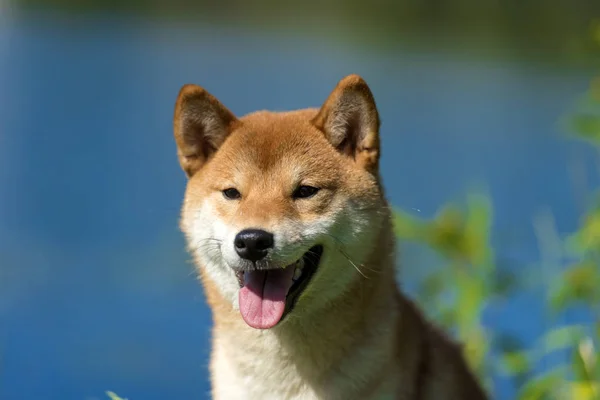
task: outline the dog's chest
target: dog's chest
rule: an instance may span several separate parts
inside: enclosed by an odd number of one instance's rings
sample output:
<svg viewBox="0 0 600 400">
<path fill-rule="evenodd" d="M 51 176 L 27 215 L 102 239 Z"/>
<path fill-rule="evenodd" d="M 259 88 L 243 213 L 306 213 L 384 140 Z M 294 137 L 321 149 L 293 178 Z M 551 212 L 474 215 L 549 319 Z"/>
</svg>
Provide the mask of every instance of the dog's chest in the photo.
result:
<svg viewBox="0 0 600 400">
<path fill-rule="evenodd" d="M 211 362 L 213 393 L 215 400 L 240 399 L 238 400 L 253 399 L 278 400 L 282 399 L 305 400 L 319 399 L 315 392 L 298 371 L 297 362 L 292 362 L 291 358 L 280 348 L 273 345 L 268 339 L 262 338 L 260 347 L 255 345 L 245 348 L 237 346 L 234 352 L 231 347 L 215 346 Z"/>
<path fill-rule="evenodd" d="M 367 398 L 372 399 L 393 399 L 397 384 L 396 379 L 385 378 L 374 373 L 386 355 L 374 352 L 370 354 L 361 353 L 350 355 L 342 361 L 342 365 L 336 367 L 326 366 L 325 360 L 314 355 L 310 356 L 310 344 L 302 343 L 298 346 L 307 349 L 290 356 L 274 336 L 267 333 L 254 337 L 252 341 L 238 338 L 233 346 L 233 340 L 215 340 L 211 363 L 213 394 L 214 400 L 244 399 L 287 400 L 345 400 L 354 399 L 364 386 L 366 380 L 374 379 Z M 393 371 L 379 371 L 384 375 Z"/>
</svg>

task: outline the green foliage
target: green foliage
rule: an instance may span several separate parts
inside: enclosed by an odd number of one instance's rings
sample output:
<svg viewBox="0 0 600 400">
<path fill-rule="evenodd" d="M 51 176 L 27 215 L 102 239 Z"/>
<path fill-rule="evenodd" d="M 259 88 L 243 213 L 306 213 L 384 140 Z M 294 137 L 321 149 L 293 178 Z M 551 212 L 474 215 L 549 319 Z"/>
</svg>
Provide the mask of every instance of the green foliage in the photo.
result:
<svg viewBox="0 0 600 400">
<path fill-rule="evenodd" d="M 511 337 L 502 332 L 492 331 L 482 323 L 483 312 L 505 296 L 507 292 L 514 289 L 514 283 L 526 280 L 523 276 L 509 275 L 497 268 L 490 240 L 493 207 L 490 199 L 485 196 L 470 196 L 465 207 L 446 205 L 431 219 L 421 219 L 402 211 L 395 213 L 395 233 L 401 241 L 414 241 L 427 245 L 442 256 L 443 264 L 427 275 L 419 283 L 417 299 L 426 310 L 444 326 L 452 330 L 465 345 L 464 350 L 468 362 L 493 392 L 490 376 L 495 373 L 512 377 L 517 389 L 519 400 L 556 399 L 599 400 L 600 395 L 600 286 L 600 194 L 581 220 L 579 229 L 560 241 L 551 252 L 560 255 L 560 273 L 547 289 L 547 317 L 554 318 L 573 306 L 583 306 L 596 322 L 595 326 L 574 325 L 558 327 L 548 331 L 530 348 L 524 348 Z M 571 135 L 600 148 L 600 77 L 594 81 L 590 90 L 565 121 Z M 568 363 L 538 373 L 547 357 L 557 353 L 570 355 Z M 600 28 L 596 33 L 600 43 Z"/>
<path fill-rule="evenodd" d="M 493 332 L 482 323 L 482 315 L 485 309 L 504 296 L 506 290 L 512 288 L 512 283 L 498 283 L 502 278 L 493 259 L 493 250 L 489 242 L 491 225 L 491 204 L 485 197 L 472 197 L 463 211 L 454 206 L 446 206 L 431 220 L 421 220 L 400 211 L 396 213 L 395 222 L 396 233 L 400 239 L 418 241 L 432 247 L 443 256 L 444 264 L 422 279 L 417 296 L 424 308 L 430 311 L 438 306 L 440 313 L 431 312 L 446 327 L 452 329 L 464 344 L 465 355 L 471 366 L 492 390 L 489 376 L 496 373 L 512 376 L 518 388 L 518 399 L 599 399 L 600 365 L 597 361 L 600 335 L 600 324 L 594 327 L 578 325 L 558 327 L 549 331 L 530 349 L 523 349 L 513 343 L 512 350 L 504 349 L 502 332 Z M 588 242 L 599 237 L 586 231 L 593 225 L 588 222 L 598 217 L 591 213 L 584 220 L 581 229 L 565 241 L 565 248 L 575 237 L 581 250 L 579 260 L 564 269 L 550 293 L 548 307 L 557 314 L 573 303 L 583 304 L 592 310 L 600 309 L 600 265 L 594 253 L 600 248 Z M 531 374 L 548 355 L 565 350 L 570 353 L 572 362 L 535 376 Z M 491 355 L 495 352 L 502 352 L 502 357 L 494 359 Z"/>
<path fill-rule="evenodd" d="M 395 215 L 395 232 L 400 239 L 418 241 L 425 244 L 438 251 L 449 263 L 423 279 L 417 296 L 428 310 L 435 309 L 440 312 L 437 316 L 445 327 L 456 330 L 459 336 L 465 343 L 465 354 L 473 368 L 483 377 L 488 375 L 490 366 L 486 364 L 485 356 L 490 350 L 490 344 L 487 339 L 491 334 L 481 323 L 481 315 L 490 299 L 489 293 L 495 290 L 491 286 L 492 280 L 486 278 L 494 273 L 493 254 L 489 241 L 491 222 L 491 205 L 485 196 L 473 196 L 469 198 L 466 212 L 453 205 L 444 207 L 433 220 L 421 220 L 399 210 Z"/>
</svg>

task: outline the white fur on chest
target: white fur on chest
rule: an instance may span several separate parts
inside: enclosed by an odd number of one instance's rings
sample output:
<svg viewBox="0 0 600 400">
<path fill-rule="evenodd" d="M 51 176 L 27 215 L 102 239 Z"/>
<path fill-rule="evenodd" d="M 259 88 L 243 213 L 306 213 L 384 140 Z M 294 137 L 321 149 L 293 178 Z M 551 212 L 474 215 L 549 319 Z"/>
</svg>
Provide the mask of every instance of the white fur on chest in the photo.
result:
<svg viewBox="0 0 600 400">
<path fill-rule="evenodd" d="M 214 344 L 211 366 L 213 378 L 213 394 L 215 400 L 249 400 L 254 399 L 277 400 L 285 399 L 296 400 L 315 400 L 320 399 L 311 387 L 304 382 L 290 356 L 284 352 L 274 336 L 266 332 L 262 334 L 258 334 L 254 343 L 249 343 L 245 346 L 239 343 L 233 347 L 216 338 Z"/>
<path fill-rule="evenodd" d="M 294 356 L 290 354 L 281 346 L 278 338 L 270 331 L 257 331 L 255 335 L 245 335 L 238 337 L 228 334 L 215 337 L 211 362 L 213 394 L 215 400 L 251 400 L 255 399 L 276 400 L 352 400 L 357 392 L 357 384 L 366 381 L 378 382 L 373 388 L 371 399 L 393 399 L 397 388 L 398 371 L 382 370 L 380 365 L 390 354 L 390 349 L 382 345 L 349 353 L 340 366 L 323 370 L 301 354 L 308 354 L 308 343 L 299 343 Z M 301 350 L 304 345 L 307 351 Z"/>
</svg>

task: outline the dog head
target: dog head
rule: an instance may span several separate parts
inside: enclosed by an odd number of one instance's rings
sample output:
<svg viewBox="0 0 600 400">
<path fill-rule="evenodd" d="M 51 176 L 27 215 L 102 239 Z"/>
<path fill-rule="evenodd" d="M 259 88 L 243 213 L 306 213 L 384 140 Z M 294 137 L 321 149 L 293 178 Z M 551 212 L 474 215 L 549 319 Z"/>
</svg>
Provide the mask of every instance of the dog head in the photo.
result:
<svg viewBox="0 0 600 400">
<path fill-rule="evenodd" d="M 261 111 L 238 118 L 207 91 L 197 85 L 186 85 L 181 89 L 175 106 L 174 131 L 180 164 L 188 177 L 181 222 L 190 249 L 202 270 L 203 277 L 212 281 L 224 299 L 237 309 L 246 323 L 254 328 L 267 329 L 279 324 L 287 316 L 301 318 L 322 303 L 342 294 L 361 274 L 363 264 L 375 244 L 385 205 L 378 176 L 379 146 L 379 119 L 373 95 L 364 80 L 354 74 L 340 81 L 321 108 L 278 113 Z"/>
</svg>

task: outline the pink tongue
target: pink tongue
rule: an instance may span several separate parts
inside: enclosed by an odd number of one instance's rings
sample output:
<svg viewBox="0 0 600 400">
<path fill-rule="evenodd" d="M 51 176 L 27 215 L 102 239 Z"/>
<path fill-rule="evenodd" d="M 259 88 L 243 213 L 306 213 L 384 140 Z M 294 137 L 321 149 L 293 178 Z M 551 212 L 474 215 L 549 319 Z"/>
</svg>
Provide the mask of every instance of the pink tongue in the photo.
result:
<svg viewBox="0 0 600 400">
<path fill-rule="evenodd" d="M 239 296 L 239 306 L 241 314 L 245 322 L 250 326 L 257 329 L 266 329 L 271 328 L 279 322 L 284 313 L 286 296 L 288 291 L 293 283 L 292 279 L 296 265 L 291 265 L 283 269 L 264 271 L 251 271 L 245 273 L 245 282 L 244 287 L 240 289 Z"/>
</svg>

